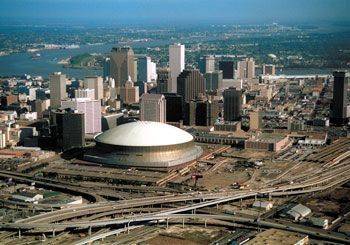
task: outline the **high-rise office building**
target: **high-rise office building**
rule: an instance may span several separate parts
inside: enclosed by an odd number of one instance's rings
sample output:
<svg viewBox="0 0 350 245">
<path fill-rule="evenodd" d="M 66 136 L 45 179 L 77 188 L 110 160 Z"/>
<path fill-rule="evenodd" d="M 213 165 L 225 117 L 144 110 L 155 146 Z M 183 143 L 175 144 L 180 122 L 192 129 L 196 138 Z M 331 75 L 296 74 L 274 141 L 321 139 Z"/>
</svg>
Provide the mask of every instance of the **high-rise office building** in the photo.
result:
<svg viewBox="0 0 350 245">
<path fill-rule="evenodd" d="M 205 79 L 203 75 L 198 71 L 200 70 L 183 70 L 180 74 L 177 79 L 177 85 L 178 91 L 177 93 L 183 97 L 183 101 L 185 102 L 189 102 L 192 100 L 205 94 Z"/>
<path fill-rule="evenodd" d="M 215 57 L 212 55 L 208 55 L 200 58 L 198 63 L 199 65 L 199 69 L 202 74 L 214 72 L 215 68 Z"/>
<path fill-rule="evenodd" d="M 255 78 L 255 62 L 253 58 L 248 58 L 237 62 L 237 79 L 250 79 Z"/>
<path fill-rule="evenodd" d="M 39 88 L 29 88 L 29 95 L 28 99 L 29 101 L 33 101 L 36 100 L 36 90 Z"/>
<path fill-rule="evenodd" d="M 150 62 L 150 80 L 151 82 L 155 82 L 157 79 L 157 66 L 155 62 Z"/>
<path fill-rule="evenodd" d="M 37 117 L 42 119 L 44 111 L 49 109 L 50 105 L 50 100 L 48 99 L 43 100 L 39 99 L 38 99 L 32 102 L 32 111 L 37 112 Z"/>
<path fill-rule="evenodd" d="M 55 130 L 54 129 L 57 146 L 65 150 L 72 148 L 79 148 L 85 146 L 85 121 L 84 114 L 73 110 L 64 110 L 60 111 L 54 111 L 52 115 L 52 119 Z"/>
<path fill-rule="evenodd" d="M 107 82 L 108 82 L 108 86 L 111 88 L 115 88 L 115 80 L 113 78 L 109 78 Z"/>
<path fill-rule="evenodd" d="M 140 115 L 141 122 L 142 121 L 153 121 L 157 122 L 166 123 L 166 101 L 164 95 L 158 94 L 143 94 L 141 98 Z"/>
<path fill-rule="evenodd" d="M 242 91 L 231 87 L 223 91 L 224 107 L 224 120 L 227 121 L 239 121 L 241 117 L 242 101 Z"/>
<path fill-rule="evenodd" d="M 148 82 L 138 81 L 135 83 L 133 84 L 139 88 L 139 97 L 143 96 L 142 95 L 147 93 L 148 92 L 148 88 L 147 83 Z"/>
<path fill-rule="evenodd" d="M 96 100 L 100 100 L 103 99 L 103 78 L 99 76 L 92 76 L 90 77 L 85 77 L 84 80 L 83 85 L 85 89 L 94 89 L 95 93 L 95 98 Z"/>
<path fill-rule="evenodd" d="M 268 75 L 275 76 L 276 74 L 275 69 L 275 65 L 271 64 L 264 64 L 263 67 L 263 75 Z"/>
<path fill-rule="evenodd" d="M 186 103 L 187 109 L 188 110 L 187 117 L 185 121 L 185 124 L 192 126 L 194 125 L 199 126 L 213 126 L 215 122 L 218 117 L 219 111 L 219 102 L 216 100 L 209 100 L 205 98 L 200 98 L 202 99 L 193 100 L 188 103 Z"/>
<path fill-rule="evenodd" d="M 78 89 L 74 90 L 74 98 L 90 98 L 91 100 L 95 100 L 95 91 L 94 89 L 90 89 L 86 88 L 88 89 Z"/>
<path fill-rule="evenodd" d="M 147 83 L 151 82 L 151 58 L 148 56 L 138 56 L 137 59 L 137 81 L 147 82 Z"/>
<path fill-rule="evenodd" d="M 223 79 L 234 79 L 235 70 L 234 65 L 234 61 L 220 61 L 219 64 L 219 70 L 222 70 L 223 72 Z"/>
<path fill-rule="evenodd" d="M 180 73 L 184 70 L 185 66 L 185 46 L 180 44 L 174 44 L 169 46 L 169 61 L 171 77 L 171 81 L 168 87 L 168 92 L 175 93 L 177 93 L 177 79 Z"/>
<path fill-rule="evenodd" d="M 98 100 L 92 100 L 88 98 L 75 98 L 77 99 L 65 100 L 67 101 L 62 101 L 62 108 L 65 109 L 69 108 L 73 110 L 76 110 L 81 113 L 84 113 L 85 127 L 85 133 L 88 134 L 93 134 L 101 132 L 101 102 Z"/>
<path fill-rule="evenodd" d="M 171 78 L 170 73 L 170 69 L 166 68 L 162 68 L 164 69 L 158 69 L 157 74 L 157 86 L 156 90 L 158 94 L 164 93 L 168 92 L 168 88 L 170 81 Z"/>
<path fill-rule="evenodd" d="M 250 122 L 249 126 L 250 124 L 250 130 L 257 130 L 262 129 L 262 115 L 261 111 L 257 110 L 259 111 L 253 111 L 249 113 Z"/>
<path fill-rule="evenodd" d="M 113 48 L 111 53 L 110 64 L 110 75 L 115 81 L 115 86 L 118 87 L 122 87 L 128 79 L 129 75 L 133 81 L 136 79 L 135 74 L 135 62 L 134 53 L 131 47 L 124 47 L 122 48 Z"/>
<path fill-rule="evenodd" d="M 180 122 L 182 119 L 183 121 L 183 110 L 184 112 L 183 105 L 183 101 L 182 96 L 175 93 L 164 93 L 165 98 L 166 102 L 166 118 L 167 122 Z"/>
<path fill-rule="evenodd" d="M 49 84 L 50 92 L 50 102 L 51 108 L 55 109 L 60 107 L 61 105 L 61 100 L 65 99 L 67 97 L 66 90 L 66 75 L 61 73 L 62 72 L 56 72 L 51 75 L 50 76 L 49 81 L 50 79 L 50 86 Z"/>
<path fill-rule="evenodd" d="M 105 59 L 103 63 L 103 78 L 106 79 L 108 77 L 110 77 L 110 58 L 109 57 L 105 58 Z"/>
<path fill-rule="evenodd" d="M 133 75 L 134 79 L 133 81 L 136 81 L 138 76 L 138 61 L 137 57 L 134 56 L 134 77 Z"/>
<path fill-rule="evenodd" d="M 347 123 L 348 119 L 350 116 L 350 103 L 349 98 L 350 100 L 349 86 L 350 78 L 350 74 L 349 72 L 341 71 L 335 71 L 333 74 L 334 79 L 333 92 L 333 106 L 330 121 L 335 124 L 340 125 Z"/>
<path fill-rule="evenodd" d="M 206 73 L 205 75 L 206 83 L 206 90 L 209 91 L 217 91 L 217 90 L 222 88 L 223 84 L 222 85 L 223 79 L 223 73 L 220 69 L 219 71 L 215 71 L 210 73 Z"/>
<path fill-rule="evenodd" d="M 120 88 L 120 96 L 124 103 L 124 104 L 128 104 L 139 103 L 139 87 L 134 85 L 133 80 L 132 82 L 130 75 L 128 79 L 125 83 L 124 86 Z"/>
</svg>

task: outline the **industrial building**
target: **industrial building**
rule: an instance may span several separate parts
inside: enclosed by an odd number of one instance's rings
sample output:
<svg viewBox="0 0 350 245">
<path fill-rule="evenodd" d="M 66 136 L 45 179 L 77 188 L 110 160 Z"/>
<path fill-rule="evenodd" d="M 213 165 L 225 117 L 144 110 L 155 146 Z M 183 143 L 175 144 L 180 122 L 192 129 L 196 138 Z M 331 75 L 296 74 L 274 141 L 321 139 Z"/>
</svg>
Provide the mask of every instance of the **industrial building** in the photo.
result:
<svg viewBox="0 0 350 245">
<path fill-rule="evenodd" d="M 109 130 L 95 137 L 96 147 L 93 152 L 88 153 L 84 155 L 85 160 L 114 165 L 138 167 L 165 168 L 177 166 L 194 160 L 201 156 L 203 151 L 200 147 L 195 145 L 193 136 L 186 132 L 178 128 L 165 124 L 157 122 L 138 121 L 121 125 L 115 128 Z"/>
<path fill-rule="evenodd" d="M 20 192 L 13 195 L 12 196 L 12 200 L 26 202 L 37 203 L 38 201 L 43 199 L 43 195 L 37 193 L 27 192 Z"/>
<path fill-rule="evenodd" d="M 311 209 L 301 204 L 297 204 L 291 208 L 286 212 L 287 216 L 295 220 L 300 220 L 304 218 L 310 214 L 311 214 Z"/>
<path fill-rule="evenodd" d="M 268 211 L 272 209 L 273 205 L 273 203 L 268 201 L 255 201 L 252 206 L 254 208 L 263 210 Z"/>
<path fill-rule="evenodd" d="M 278 152 L 286 147 L 290 142 L 290 138 L 286 135 L 276 134 L 266 133 L 262 133 L 251 137 L 250 139 L 245 141 L 245 149 L 259 150 L 266 151 Z"/>
</svg>

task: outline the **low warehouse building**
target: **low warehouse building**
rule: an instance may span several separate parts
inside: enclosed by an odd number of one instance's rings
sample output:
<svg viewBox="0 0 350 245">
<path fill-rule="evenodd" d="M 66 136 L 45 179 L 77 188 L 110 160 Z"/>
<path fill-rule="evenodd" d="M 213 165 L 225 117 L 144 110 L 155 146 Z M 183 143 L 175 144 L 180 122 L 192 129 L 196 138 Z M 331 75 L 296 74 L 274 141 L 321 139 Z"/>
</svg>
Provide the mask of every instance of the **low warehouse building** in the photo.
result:
<svg viewBox="0 0 350 245">
<path fill-rule="evenodd" d="M 304 218 L 310 214 L 311 214 L 311 209 L 301 204 L 298 204 L 294 206 L 287 211 L 286 214 L 290 217 L 295 220 L 300 220 Z"/>
<path fill-rule="evenodd" d="M 268 211 L 271 209 L 272 209 L 273 205 L 273 203 L 272 202 L 264 201 L 255 201 L 252 206 L 254 208 L 258 209 L 262 209 Z"/>
</svg>

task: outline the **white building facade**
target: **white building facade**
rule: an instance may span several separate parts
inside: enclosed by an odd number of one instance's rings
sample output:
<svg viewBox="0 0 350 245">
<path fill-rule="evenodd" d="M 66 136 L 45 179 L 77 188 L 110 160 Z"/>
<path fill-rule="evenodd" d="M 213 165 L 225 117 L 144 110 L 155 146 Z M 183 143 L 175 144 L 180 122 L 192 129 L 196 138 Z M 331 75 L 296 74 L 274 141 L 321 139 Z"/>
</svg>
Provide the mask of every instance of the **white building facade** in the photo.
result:
<svg viewBox="0 0 350 245">
<path fill-rule="evenodd" d="M 101 102 L 98 100 L 92 100 L 88 98 L 75 98 L 77 99 L 65 100 L 67 101 L 62 101 L 62 107 L 63 109 L 70 108 L 84 114 L 85 124 L 85 133 L 88 134 L 93 134 L 101 132 Z"/>
<path fill-rule="evenodd" d="M 171 77 L 171 81 L 168 88 L 168 92 L 175 93 L 177 92 L 177 78 L 182 71 L 184 70 L 185 66 L 185 45 L 182 45 L 178 43 L 179 44 L 174 44 L 169 46 L 169 61 Z"/>
</svg>

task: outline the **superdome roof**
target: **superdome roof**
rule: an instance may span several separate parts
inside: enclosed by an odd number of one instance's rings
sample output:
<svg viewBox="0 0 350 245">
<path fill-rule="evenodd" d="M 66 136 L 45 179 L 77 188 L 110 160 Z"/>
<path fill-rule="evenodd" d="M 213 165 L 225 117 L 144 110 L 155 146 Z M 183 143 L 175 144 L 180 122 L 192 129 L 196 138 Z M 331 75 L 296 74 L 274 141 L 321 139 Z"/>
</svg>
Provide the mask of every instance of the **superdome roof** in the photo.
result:
<svg viewBox="0 0 350 245">
<path fill-rule="evenodd" d="M 139 147 L 144 146 L 160 146 L 180 144 L 188 142 L 193 140 L 193 136 L 185 131 L 183 130 L 167 124 L 156 122 L 142 121 L 133 122 L 124 124 L 108 130 L 101 134 L 95 137 L 95 141 L 106 144 L 124 146 L 135 146 Z"/>
</svg>

